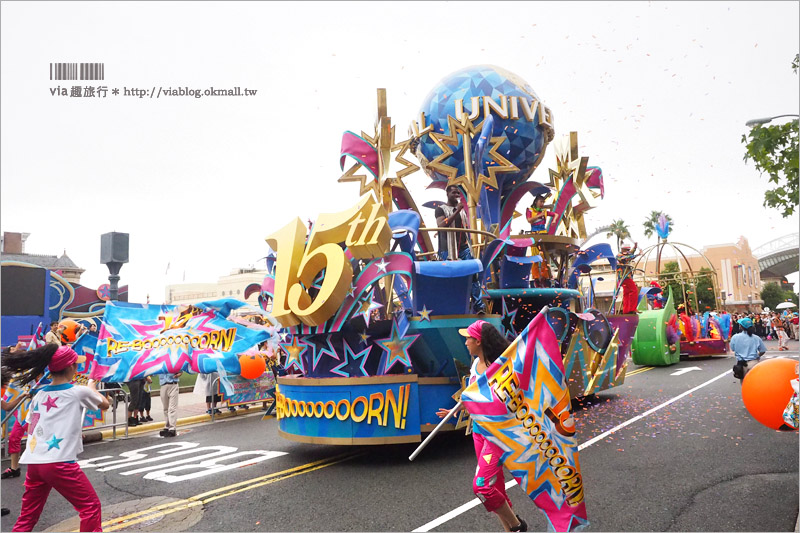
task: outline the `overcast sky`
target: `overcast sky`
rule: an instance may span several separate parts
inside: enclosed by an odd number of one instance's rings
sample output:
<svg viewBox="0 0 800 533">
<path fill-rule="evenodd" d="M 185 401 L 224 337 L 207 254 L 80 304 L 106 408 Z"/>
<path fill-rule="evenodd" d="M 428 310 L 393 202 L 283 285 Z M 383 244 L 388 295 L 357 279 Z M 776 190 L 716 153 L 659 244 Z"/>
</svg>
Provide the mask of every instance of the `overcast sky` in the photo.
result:
<svg viewBox="0 0 800 533">
<path fill-rule="evenodd" d="M 556 136 L 578 131 L 581 155 L 604 170 L 606 199 L 586 216 L 588 230 L 622 217 L 630 226 L 634 239 L 646 246 L 641 224 L 651 210 L 665 210 L 676 222 L 671 240 L 697 246 L 734 242 L 745 235 L 752 248 L 798 230 L 798 216 L 786 219 L 762 206 L 767 180 L 742 160 L 747 119 L 798 112 L 799 83 L 790 66 L 800 41 L 798 2 L 452 2 L 448 3 L 110 2 L 2 2 L 1 231 L 28 232 L 27 253 L 68 254 L 85 271 L 81 282 L 92 289 L 107 282 L 108 270 L 99 262 L 100 234 L 113 231 L 130 233 L 130 261 L 121 271 L 121 283 L 130 285 L 130 301 L 162 303 L 168 282 L 210 282 L 238 267 L 262 266 L 268 248 L 263 239 L 298 215 L 304 220 L 352 205 L 359 195 L 356 183 L 338 184 L 341 135 L 344 130 L 372 132 L 378 87 L 387 88 L 389 113 L 402 139 L 428 92 L 447 74 L 469 65 L 498 64 L 524 78 L 554 113 Z M 256 88 L 255 97 L 124 97 L 124 88 Z M 48 79 L 51 62 L 104 62 L 104 82 L 59 82 Z M 50 95 L 52 88 L 103 84 L 109 88 L 108 98 L 74 98 Z M 404 179 L 419 204 L 444 197 L 442 192 L 424 190 L 430 180 L 421 171 Z M 555 163 L 552 144 L 531 179 L 544 182 Z M 433 212 L 425 209 L 424 218 L 432 224 Z"/>
</svg>

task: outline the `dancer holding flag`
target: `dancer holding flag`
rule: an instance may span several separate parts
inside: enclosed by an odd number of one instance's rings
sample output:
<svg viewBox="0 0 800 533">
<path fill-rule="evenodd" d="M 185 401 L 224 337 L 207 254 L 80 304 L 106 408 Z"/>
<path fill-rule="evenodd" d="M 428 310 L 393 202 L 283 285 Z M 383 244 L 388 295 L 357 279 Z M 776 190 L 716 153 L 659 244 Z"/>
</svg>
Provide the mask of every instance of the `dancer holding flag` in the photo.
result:
<svg viewBox="0 0 800 533">
<path fill-rule="evenodd" d="M 476 430 L 472 433 L 478 465 L 473 482 L 473 490 L 483 504 L 487 511 L 496 513 L 506 531 L 527 531 L 527 523 L 511 510 L 512 503 L 506 494 L 502 460 L 503 450 Z M 465 344 L 470 354 L 474 359 L 470 372 L 469 383 L 475 383 L 479 376 L 483 376 L 488 368 L 503 352 L 509 345 L 509 341 L 492 325 L 482 320 L 478 320 L 465 329 L 460 329 L 459 333 L 466 338 Z M 442 408 L 437 413 L 441 419 L 449 413 L 449 409 Z"/>
<path fill-rule="evenodd" d="M 523 531 L 526 525 L 512 514 L 505 495 L 500 464 L 505 466 L 525 492 L 544 513 L 552 531 L 576 531 L 588 526 L 574 420 L 570 411 L 570 402 L 559 345 L 555 335 L 547 320 L 546 306 L 534 318 L 522 333 L 498 356 L 499 352 L 487 347 L 487 340 L 494 337 L 495 328 L 485 323 L 471 325 L 462 335 L 467 334 L 466 348 L 478 359 L 473 365 L 469 383 L 461 395 L 461 400 L 471 416 L 479 466 L 474 485 L 486 508 L 497 513 L 507 531 Z M 450 412 L 441 408 L 440 417 Z M 495 470 L 500 483 L 492 477 Z M 497 490 L 494 494 L 486 485 Z"/>
</svg>

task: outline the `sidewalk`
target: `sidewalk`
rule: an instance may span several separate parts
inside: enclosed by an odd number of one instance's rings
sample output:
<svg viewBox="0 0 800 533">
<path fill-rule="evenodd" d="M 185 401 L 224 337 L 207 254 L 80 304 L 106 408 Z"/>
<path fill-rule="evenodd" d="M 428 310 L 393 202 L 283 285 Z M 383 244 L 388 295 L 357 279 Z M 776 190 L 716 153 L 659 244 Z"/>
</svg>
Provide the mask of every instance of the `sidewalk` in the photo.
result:
<svg viewBox="0 0 800 533">
<path fill-rule="evenodd" d="M 205 401 L 205 395 L 190 392 L 180 392 L 177 411 L 178 426 L 212 421 L 211 415 L 207 413 L 207 407 Z M 152 396 L 150 415 L 152 422 L 146 422 L 138 426 L 129 426 L 128 435 L 152 431 L 159 431 L 164 428 L 164 418 L 163 405 L 159 396 Z M 236 412 L 230 412 L 226 405 L 216 405 L 220 413 L 215 415 L 214 420 L 257 413 L 265 415 L 261 401 L 253 404 L 248 404 L 249 409 L 244 409 L 244 406 L 236 406 Z M 120 402 L 116 409 L 117 424 L 123 424 L 127 419 L 124 402 Z M 94 430 L 88 429 L 83 433 L 101 433 L 103 439 L 110 439 L 113 435 L 113 429 Z M 113 404 L 105 414 L 105 424 L 111 424 L 113 419 Z M 125 432 L 124 424 L 115 428 L 117 438 L 124 436 Z M 269 400 L 268 409 L 273 400 Z"/>
</svg>

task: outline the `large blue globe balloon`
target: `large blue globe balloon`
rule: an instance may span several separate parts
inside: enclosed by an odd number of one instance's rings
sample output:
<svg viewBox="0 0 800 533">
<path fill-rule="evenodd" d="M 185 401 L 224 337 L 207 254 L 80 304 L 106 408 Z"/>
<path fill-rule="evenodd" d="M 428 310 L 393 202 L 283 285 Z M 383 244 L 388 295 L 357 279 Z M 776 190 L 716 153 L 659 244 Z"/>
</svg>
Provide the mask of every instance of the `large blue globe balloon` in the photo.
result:
<svg viewBox="0 0 800 533">
<path fill-rule="evenodd" d="M 435 86 L 425 99 L 419 111 L 425 113 L 427 124 L 432 124 L 436 132 L 449 134 L 448 115 L 456 117 L 456 100 L 462 99 L 465 113 L 469 114 L 472 97 L 490 97 L 499 104 L 502 96 L 508 103 L 513 95 L 529 103 L 539 99 L 527 82 L 507 70 L 491 65 L 480 65 L 465 68 L 448 75 Z M 552 129 L 539 125 L 538 111 L 533 121 L 526 120 L 520 101 L 518 119 L 502 118 L 494 114 L 493 136 L 501 136 L 505 138 L 498 152 L 520 170 L 512 172 L 502 172 L 497 175 L 498 185 L 505 190 L 525 181 L 529 178 L 553 134 Z M 426 173 L 434 180 L 447 180 L 446 176 L 429 167 L 429 163 L 443 153 L 428 133 L 421 137 L 416 153 Z M 460 138 L 458 148 L 450 147 L 454 152 L 441 162 L 458 169 L 458 175 L 464 174 L 463 148 Z M 489 160 L 487 148 L 484 160 L 486 168 L 497 165 Z M 485 118 L 482 110 L 480 115 L 473 123 L 478 124 Z"/>
</svg>

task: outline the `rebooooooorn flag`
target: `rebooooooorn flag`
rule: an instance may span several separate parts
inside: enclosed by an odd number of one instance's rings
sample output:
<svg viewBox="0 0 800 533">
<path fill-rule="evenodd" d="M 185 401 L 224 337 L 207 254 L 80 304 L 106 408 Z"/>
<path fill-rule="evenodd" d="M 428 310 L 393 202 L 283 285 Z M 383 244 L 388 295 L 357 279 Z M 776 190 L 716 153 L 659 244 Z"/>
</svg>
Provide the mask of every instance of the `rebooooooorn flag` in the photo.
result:
<svg viewBox="0 0 800 533">
<path fill-rule="evenodd" d="M 231 311 L 246 304 L 237 300 L 224 299 L 187 306 L 130 304 L 122 302 L 107 302 L 90 377 L 108 382 L 126 382 L 150 375 L 186 371 L 197 373 L 219 372 L 223 375 L 240 373 L 238 355 L 268 339 L 271 335 L 263 329 L 253 329 L 227 319 Z"/>
<path fill-rule="evenodd" d="M 475 423 L 473 430 L 483 435 L 504 450 L 502 461 L 521 487 L 544 513 L 555 531 L 574 531 L 588 525 L 584 499 L 584 491 L 578 456 L 578 445 L 561 355 L 556 337 L 546 318 L 546 307 L 531 322 L 500 357 L 487 368 L 486 372 L 465 389 L 461 398 Z"/>
</svg>

